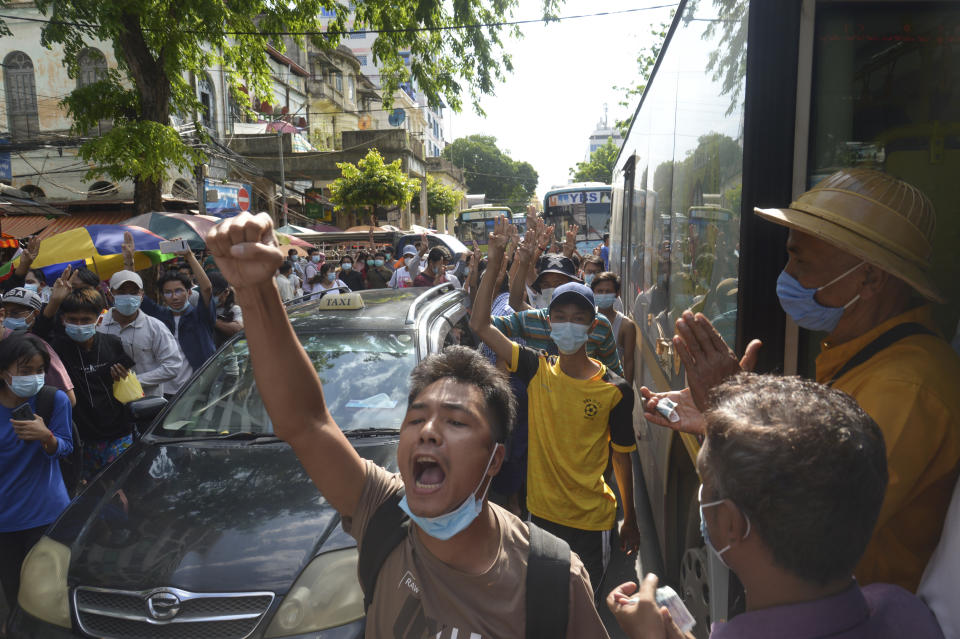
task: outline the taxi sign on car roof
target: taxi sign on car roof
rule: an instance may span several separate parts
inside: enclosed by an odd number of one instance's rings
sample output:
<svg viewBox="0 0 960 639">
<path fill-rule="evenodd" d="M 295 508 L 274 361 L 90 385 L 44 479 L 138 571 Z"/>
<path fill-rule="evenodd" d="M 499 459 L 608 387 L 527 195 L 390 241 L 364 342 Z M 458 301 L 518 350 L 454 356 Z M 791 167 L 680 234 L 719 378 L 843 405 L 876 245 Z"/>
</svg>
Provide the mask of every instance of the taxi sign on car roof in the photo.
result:
<svg viewBox="0 0 960 639">
<path fill-rule="evenodd" d="M 359 310 L 364 308 L 364 303 L 362 297 L 357 293 L 343 293 L 341 294 L 328 294 L 322 297 L 319 302 L 319 308 L 323 310 Z"/>
</svg>

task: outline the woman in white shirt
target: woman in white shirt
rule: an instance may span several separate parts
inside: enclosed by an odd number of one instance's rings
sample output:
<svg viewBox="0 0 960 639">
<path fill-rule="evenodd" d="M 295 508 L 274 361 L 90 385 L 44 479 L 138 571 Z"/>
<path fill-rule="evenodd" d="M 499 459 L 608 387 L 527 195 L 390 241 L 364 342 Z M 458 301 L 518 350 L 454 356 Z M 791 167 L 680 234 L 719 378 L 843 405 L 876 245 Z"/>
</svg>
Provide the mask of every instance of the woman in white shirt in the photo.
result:
<svg viewBox="0 0 960 639">
<path fill-rule="evenodd" d="M 345 288 L 349 291 L 349 287 L 337 277 L 336 264 L 332 262 L 325 262 L 320 268 L 321 281 L 315 286 L 314 293 L 330 291 L 326 294 L 335 295 L 341 294 L 338 288 Z"/>
</svg>

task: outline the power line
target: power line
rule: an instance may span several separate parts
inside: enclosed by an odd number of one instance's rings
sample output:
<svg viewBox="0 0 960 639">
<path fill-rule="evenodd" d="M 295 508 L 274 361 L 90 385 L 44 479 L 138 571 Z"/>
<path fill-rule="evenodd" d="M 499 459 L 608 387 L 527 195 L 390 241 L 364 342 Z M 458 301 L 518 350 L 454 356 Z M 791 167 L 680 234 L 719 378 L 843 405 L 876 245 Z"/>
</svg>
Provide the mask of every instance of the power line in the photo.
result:
<svg viewBox="0 0 960 639">
<path fill-rule="evenodd" d="M 326 30 L 316 31 L 223 31 L 224 35 L 285 36 L 340 36 L 436 32 L 523 25 L 543 22 L 547 23 L 598 17 L 620 15 L 675 7 L 677 3 L 650 6 L 556 17 L 490 22 L 483 23 L 447 25 L 432 27 L 404 27 L 388 29 L 366 29 L 331 32 Z M 92 29 L 97 28 L 98 24 L 8 15 L 0 14 L 0 18 L 7 19 Z M 204 34 L 201 30 L 190 29 L 179 31 L 183 33 Z M 143 31 L 156 31 L 153 29 L 143 29 Z"/>
</svg>

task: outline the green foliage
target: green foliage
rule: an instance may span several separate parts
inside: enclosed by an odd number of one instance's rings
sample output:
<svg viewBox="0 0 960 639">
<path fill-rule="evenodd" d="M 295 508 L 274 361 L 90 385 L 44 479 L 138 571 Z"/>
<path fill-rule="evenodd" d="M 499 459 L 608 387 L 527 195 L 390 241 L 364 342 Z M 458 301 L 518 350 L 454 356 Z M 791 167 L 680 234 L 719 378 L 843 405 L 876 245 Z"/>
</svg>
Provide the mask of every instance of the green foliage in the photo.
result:
<svg viewBox="0 0 960 639">
<path fill-rule="evenodd" d="M 749 3 L 745 0 L 712 0 L 717 13 L 717 19 L 709 20 L 702 36 L 702 40 L 712 40 L 717 33 L 718 25 L 722 32 L 720 39 L 721 46 L 714 48 L 709 56 L 707 70 L 711 71 L 713 81 L 720 81 L 722 94 L 730 96 L 730 103 L 725 115 L 730 115 L 738 107 L 738 100 L 742 92 L 746 69 L 746 45 L 748 24 L 745 18 Z M 684 19 L 687 23 L 694 19 L 700 0 L 692 0 L 685 9 Z"/>
<path fill-rule="evenodd" d="M 372 148 L 366 156 L 355 165 L 347 162 L 336 164 L 343 176 L 333 181 L 330 187 L 330 199 L 338 210 L 360 208 L 373 208 L 377 206 L 401 206 L 410 201 L 418 185 L 418 181 L 405 176 L 401 168 L 401 159 L 386 165 L 378 150 Z"/>
<path fill-rule="evenodd" d="M 570 169 L 570 173 L 576 182 L 586 182 L 591 181 L 611 184 L 613 171 L 620 148 L 613 138 L 608 138 L 606 142 L 592 153 L 587 161 L 577 163 L 576 167 Z"/>
<path fill-rule="evenodd" d="M 513 160 L 497 146 L 495 137 L 477 134 L 457 139 L 443 150 L 443 156 L 457 166 L 464 170 L 466 182 L 470 193 L 482 193 L 486 195 L 487 200 L 495 204 L 508 206 L 515 211 L 523 211 L 530 199 L 534 196 L 538 181 L 538 175 L 535 169 L 527 162 Z"/>
<path fill-rule="evenodd" d="M 187 173 L 204 160 L 204 153 L 185 144 L 174 128 L 147 120 L 130 122 L 113 128 L 101 136 L 90 139 L 79 148 L 80 156 L 87 162 L 95 163 L 96 167 L 89 170 L 85 179 L 91 180 L 105 174 L 117 181 L 133 175 L 142 180 L 160 182 L 165 178 L 167 169 L 170 164 Z"/>
<path fill-rule="evenodd" d="M 444 184 L 428 174 L 427 179 L 427 204 L 429 214 L 434 216 L 449 215 L 456 212 L 458 205 L 464 196 L 463 192 L 455 189 Z M 419 185 L 414 194 L 414 200 L 420 197 L 420 189 Z"/>
<path fill-rule="evenodd" d="M 75 130 L 81 135 L 100 119 L 113 121 L 113 140 L 129 140 L 138 151 L 161 138 L 170 143 L 174 138 L 139 124 L 146 121 L 168 126 L 170 113 L 186 114 L 187 120 L 202 109 L 193 86 L 196 77 L 223 66 L 232 95 L 246 108 L 243 86 L 250 88 L 258 100 L 273 100 L 271 71 L 265 49 L 269 43 L 282 53 L 286 48 L 279 33 L 310 34 L 310 42 L 323 50 L 337 47 L 350 19 L 346 3 L 335 0 L 299 0 L 295 2 L 199 0 L 133 0 L 92 2 L 85 0 L 35 0 L 38 10 L 51 20 L 43 29 L 42 42 L 45 46 L 63 45 L 63 61 L 72 78 L 78 76 L 80 55 L 89 47 L 111 46 L 119 66 L 98 84 L 98 90 L 77 90 L 64 103 L 76 122 Z M 510 18 L 519 0 L 458 0 L 450 4 L 439 0 L 356 0 L 351 28 L 383 30 L 373 47 L 374 61 L 382 65 L 381 92 L 387 101 L 400 84 L 412 78 L 433 106 L 444 103 L 457 111 L 462 106 L 462 95 L 468 92 L 477 111 L 481 94 L 491 93 L 495 84 L 513 68 L 501 38 L 504 26 L 423 31 L 422 27 L 441 28 L 454 25 L 501 22 Z M 109 153 L 119 149 L 116 143 L 87 141 L 81 154 L 116 179 L 131 178 L 141 183 L 154 181 L 169 166 L 183 167 L 197 161 L 197 153 L 181 142 L 152 149 L 124 171 Z M 545 20 L 549 18 L 561 0 L 542 0 Z M 320 17 L 324 10 L 336 12 L 325 28 Z M 408 72 L 399 53 L 410 50 L 411 64 Z M 149 197 L 159 204 L 159 184 L 153 184 Z M 304 35 L 291 36 L 300 47 L 307 43 Z M 138 134 L 149 131 L 150 138 L 136 139 Z M 506 27 L 509 33 L 518 34 L 516 27 Z"/>
</svg>

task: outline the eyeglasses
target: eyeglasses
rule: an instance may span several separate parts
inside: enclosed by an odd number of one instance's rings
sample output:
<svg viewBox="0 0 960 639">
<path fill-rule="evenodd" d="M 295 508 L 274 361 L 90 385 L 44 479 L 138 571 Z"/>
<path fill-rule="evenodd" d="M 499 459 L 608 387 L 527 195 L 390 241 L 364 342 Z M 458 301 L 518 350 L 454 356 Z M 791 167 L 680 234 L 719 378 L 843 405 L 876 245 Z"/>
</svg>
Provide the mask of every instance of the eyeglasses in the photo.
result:
<svg viewBox="0 0 960 639">
<path fill-rule="evenodd" d="M 166 290 L 162 293 L 164 297 L 169 298 L 185 295 L 187 293 L 186 289 L 181 288 L 173 290 Z"/>
</svg>

